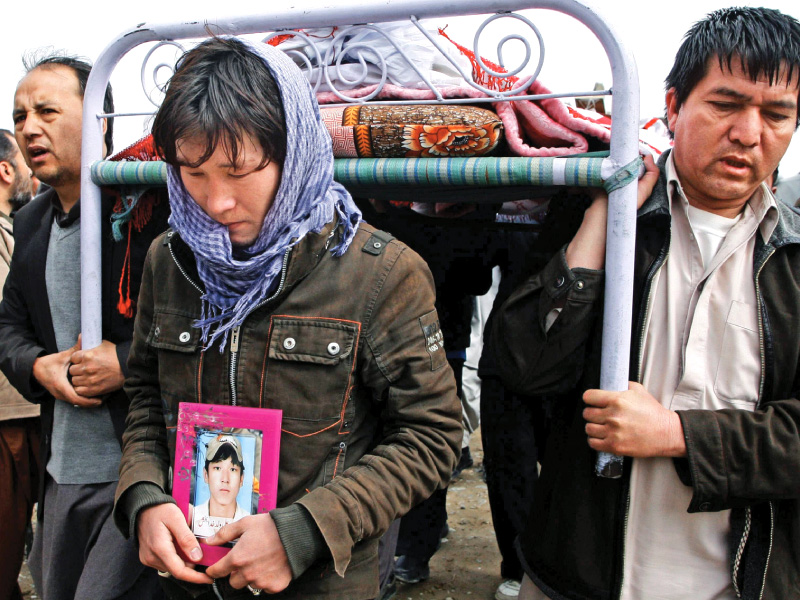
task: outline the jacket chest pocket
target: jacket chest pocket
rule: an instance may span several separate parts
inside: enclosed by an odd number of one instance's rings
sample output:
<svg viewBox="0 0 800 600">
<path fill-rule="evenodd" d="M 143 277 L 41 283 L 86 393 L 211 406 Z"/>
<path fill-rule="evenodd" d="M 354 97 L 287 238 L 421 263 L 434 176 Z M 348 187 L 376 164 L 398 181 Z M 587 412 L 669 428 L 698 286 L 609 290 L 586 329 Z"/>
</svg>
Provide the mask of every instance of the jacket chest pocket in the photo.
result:
<svg viewBox="0 0 800 600">
<path fill-rule="evenodd" d="M 200 330 L 192 326 L 196 317 L 167 312 L 155 312 L 147 342 L 158 354 L 158 371 L 162 400 L 168 410 L 177 410 L 177 402 L 197 402 L 198 349 L 200 344 Z"/>
<path fill-rule="evenodd" d="M 262 406 L 283 409 L 283 430 L 298 435 L 311 435 L 346 419 L 348 398 L 353 379 L 361 323 L 333 319 L 274 316 L 271 320 L 262 402 Z"/>
</svg>

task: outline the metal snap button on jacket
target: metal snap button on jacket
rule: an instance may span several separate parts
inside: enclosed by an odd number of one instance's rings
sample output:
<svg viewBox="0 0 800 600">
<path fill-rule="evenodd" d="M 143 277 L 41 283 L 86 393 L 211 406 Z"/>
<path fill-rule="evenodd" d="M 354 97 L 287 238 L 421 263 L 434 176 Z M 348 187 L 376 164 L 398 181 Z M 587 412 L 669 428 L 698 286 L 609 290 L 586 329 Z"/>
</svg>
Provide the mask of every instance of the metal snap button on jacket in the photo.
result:
<svg viewBox="0 0 800 600">
<path fill-rule="evenodd" d="M 327 349 L 328 353 L 333 356 L 337 355 L 340 351 L 340 347 L 338 343 L 334 342 L 328 344 Z"/>
<path fill-rule="evenodd" d="M 284 348 L 288 350 L 292 350 L 296 345 L 296 342 L 294 338 L 289 337 L 284 340 L 283 343 Z"/>
<path fill-rule="evenodd" d="M 179 338 L 180 342 L 185 343 L 189 341 L 192 335 L 188 332 L 182 332 L 179 336 Z"/>
</svg>

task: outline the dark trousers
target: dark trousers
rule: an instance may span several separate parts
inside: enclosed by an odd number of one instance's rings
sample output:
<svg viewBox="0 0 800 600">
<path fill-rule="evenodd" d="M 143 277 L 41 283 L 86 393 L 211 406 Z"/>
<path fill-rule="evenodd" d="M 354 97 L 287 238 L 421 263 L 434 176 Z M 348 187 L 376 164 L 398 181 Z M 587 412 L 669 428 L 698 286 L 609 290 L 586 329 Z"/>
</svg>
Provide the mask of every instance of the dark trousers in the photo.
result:
<svg viewBox="0 0 800 600">
<path fill-rule="evenodd" d="M 413 508 L 401 519 L 396 552 L 396 556 L 407 555 L 426 561 L 430 559 L 439 547 L 441 534 L 447 521 L 446 501 L 447 487 L 436 491 L 427 499 L 423 501 Z M 460 358 L 448 358 L 448 362 L 453 370 L 456 382 L 458 396 L 462 397 L 462 372 L 464 360 Z"/>
<path fill-rule="evenodd" d="M 46 473 L 43 519 L 38 523 L 29 565 L 39 595 L 45 600 L 161 600 L 164 596 L 159 585 L 156 570 L 144 567 L 139 561 L 137 548 L 132 540 L 125 540 L 115 525 L 111 516 L 116 482 L 93 484 L 58 484 Z"/>
<path fill-rule="evenodd" d="M 34 418 L 0 421 L 0 523 L 2 523 L 2 542 L 0 546 L 0 599 L 9 600 L 21 600 L 22 596 L 17 582 L 23 559 L 26 529 L 31 520 L 33 504 L 36 500 L 38 481 L 39 418 Z"/>
<path fill-rule="evenodd" d="M 484 378 L 481 387 L 481 430 L 487 487 L 494 528 L 501 557 L 501 577 L 508 579 L 522 580 L 523 571 L 514 547 L 515 538 L 522 533 L 532 503 L 535 484 L 538 476 L 537 465 L 538 454 L 536 429 L 544 425 L 544 415 L 541 405 L 537 400 L 516 395 L 506 390 L 498 380 L 491 378 Z"/>
<path fill-rule="evenodd" d="M 387 531 L 380 539 L 378 552 L 379 558 L 379 583 L 381 591 L 393 581 L 394 561 L 398 539 L 400 523 L 400 519 L 396 519 L 392 523 Z"/>
<path fill-rule="evenodd" d="M 400 520 L 400 527 L 397 546 L 396 555 L 409 555 L 427 561 L 432 557 L 438 548 L 442 531 L 447 521 L 446 505 L 447 487 L 436 491 L 433 495 L 416 506 Z"/>
</svg>

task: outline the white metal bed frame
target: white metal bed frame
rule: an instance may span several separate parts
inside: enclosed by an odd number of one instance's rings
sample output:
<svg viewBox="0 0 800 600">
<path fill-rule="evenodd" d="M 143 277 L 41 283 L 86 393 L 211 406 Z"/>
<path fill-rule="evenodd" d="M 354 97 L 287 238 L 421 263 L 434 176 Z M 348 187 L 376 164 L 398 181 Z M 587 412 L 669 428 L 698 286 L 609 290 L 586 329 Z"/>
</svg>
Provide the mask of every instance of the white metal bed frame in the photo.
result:
<svg viewBox="0 0 800 600">
<path fill-rule="evenodd" d="M 488 102 L 506 100 L 537 77 L 544 58 L 542 37 L 532 23 L 513 11 L 537 8 L 548 9 L 569 15 L 586 25 L 600 40 L 611 66 L 614 115 L 609 157 L 603 161 L 603 176 L 615 173 L 638 158 L 639 106 L 638 74 L 633 57 L 615 34 L 613 27 L 594 10 L 574 0 L 449 0 L 433 3 L 428 0 L 383 0 L 369 4 L 353 1 L 308 10 L 299 5 L 265 14 L 210 21 L 198 20 L 167 24 L 143 23 L 121 34 L 106 47 L 97 59 L 88 80 L 84 96 L 81 181 L 82 197 L 81 256 L 81 329 L 84 348 L 93 348 L 102 342 L 101 303 L 101 267 L 100 188 L 92 177 L 92 166 L 102 159 L 102 118 L 109 116 L 102 111 L 104 93 L 114 67 L 127 52 L 140 44 L 207 37 L 209 26 L 215 33 L 236 35 L 333 26 L 351 26 L 355 14 L 362 25 L 407 20 L 417 26 L 435 47 L 438 42 L 420 27 L 418 20 L 492 13 L 476 33 L 474 51 L 479 61 L 478 38 L 487 22 L 505 15 L 519 19 L 531 26 L 538 39 L 540 50 L 537 71 L 521 85 L 503 92 L 482 88 Z M 609 390 L 627 390 L 631 331 L 635 225 L 637 188 L 634 181 L 610 193 L 606 261 L 605 306 L 600 387 Z M 599 456 L 597 470 L 601 476 L 619 477 L 623 464 L 619 457 Z M 512 99 L 597 95 L 597 91 L 539 96 L 517 95 Z M 515 76 L 526 64 L 508 74 L 496 73 L 482 64 L 488 73 L 501 77 Z M 503 38 L 498 47 L 502 65 L 502 47 L 509 39 L 522 39 L 515 35 Z M 449 103 L 433 87 L 438 99 L 426 103 Z M 531 54 L 529 43 L 524 41 L 528 60 Z M 410 104 L 406 101 L 385 102 L 381 104 Z M 345 93 L 338 93 L 343 102 L 350 100 Z M 482 100 L 469 98 L 470 104 Z"/>
</svg>

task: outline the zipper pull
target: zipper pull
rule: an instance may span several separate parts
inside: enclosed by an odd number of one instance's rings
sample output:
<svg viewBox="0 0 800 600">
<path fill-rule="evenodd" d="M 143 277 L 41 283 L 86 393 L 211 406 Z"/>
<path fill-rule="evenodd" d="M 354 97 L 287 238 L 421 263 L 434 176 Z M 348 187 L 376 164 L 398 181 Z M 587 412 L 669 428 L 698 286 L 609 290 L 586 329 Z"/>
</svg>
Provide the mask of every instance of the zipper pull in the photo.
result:
<svg viewBox="0 0 800 600">
<path fill-rule="evenodd" d="M 237 326 L 232 329 L 231 336 L 231 352 L 234 353 L 238 352 L 239 346 L 240 330 L 241 326 Z"/>
</svg>

